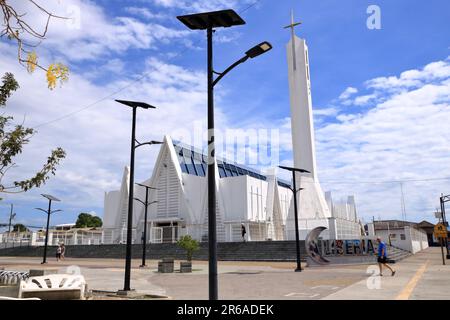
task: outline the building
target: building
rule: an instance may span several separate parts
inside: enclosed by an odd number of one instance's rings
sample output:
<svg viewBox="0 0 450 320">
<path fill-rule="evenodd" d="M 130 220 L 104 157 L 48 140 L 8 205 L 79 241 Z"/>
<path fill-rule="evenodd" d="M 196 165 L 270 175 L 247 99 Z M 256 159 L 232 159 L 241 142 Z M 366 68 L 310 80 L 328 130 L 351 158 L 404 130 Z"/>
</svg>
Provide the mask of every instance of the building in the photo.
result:
<svg viewBox="0 0 450 320">
<path fill-rule="evenodd" d="M 152 176 L 142 183 L 159 189 L 149 191 L 149 202 L 158 201 L 148 208 L 148 241 L 153 243 L 174 242 L 182 235 L 188 234 L 201 241 L 205 241 L 207 237 L 207 182 L 206 178 L 207 158 L 200 151 L 179 142 L 173 142 L 170 137 L 166 136 L 160 150 Z M 219 158 L 216 165 L 217 207 L 217 231 L 218 241 L 242 241 L 241 232 L 242 223 L 247 229 L 247 241 L 283 240 L 293 239 L 294 235 L 289 235 L 286 230 L 292 205 L 292 192 L 289 188 L 290 183 L 280 179 L 274 174 L 263 174 L 255 170 Z M 126 166 L 120 190 L 105 193 L 104 234 L 102 243 L 126 243 L 126 224 L 128 211 L 128 194 L 129 170 Z M 340 239 L 357 237 L 361 235 L 353 197 L 349 197 L 349 202 L 333 204 L 329 221 L 336 226 L 332 237 Z M 135 243 L 141 243 L 144 223 L 144 207 L 136 201 L 133 218 L 134 223 L 133 238 Z M 300 211 L 299 223 L 305 231 L 316 226 L 314 221 L 303 217 Z M 145 200 L 145 189 L 135 185 L 135 197 Z M 331 193 L 327 193 L 327 200 L 332 203 Z M 346 229 L 340 226 L 351 226 Z"/>
<path fill-rule="evenodd" d="M 68 231 L 75 228 L 76 224 L 74 223 L 70 223 L 68 224 L 61 224 L 54 226 L 54 229 L 57 231 Z"/>
<path fill-rule="evenodd" d="M 354 198 L 350 196 L 344 204 L 334 203 L 330 192 L 326 198 L 321 188 L 317 175 L 308 50 L 305 40 L 297 37 L 292 30 L 292 37 L 287 47 L 292 129 L 292 141 L 295 167 L 308 170 L 310 174 L 297 175 L 296 185 L 304 189 L 298 194 L 299 234 L 303 240 L 313 228 L 325 227 L 322 237 L 332 239 L 358 239 L 361 235 L 361 227 L 357 217 Z M 217 222 L 217 241 L 242 241 L 241 230 L 243 224 L 246 228 L 248 241 L 280 240 L 295 240 L 295 227 L 292 191 L 290 189 L 291 182 L 282 181 L 277 177 L 275 169 L 269 170 L 264 174 L 239 164 L 233 163 L 224 159 L 218 159 L 216 164 Z M 150 193 L 150 202 L 157 201 L 154 205 L 150 206 L 148 224 L 149 236 L 146 240 L 154 243 L 175 241 L 181 235 L 188 234 L 198 240 L 205 241 L 208 236 L 207 205 L 206 156 L 194 148 L 174 141 L 167 135 L 162 145 L 151 177 L 143 183 L 159 189 Z M 104 216 L 104 243 L 124 243 L 126 238 L 126 224 L 128 212 L 129 176 L 128 168 L 125 169 L 120 190 L 105 193 Z M 133 237 L 135 242 L 141 243 L 144 223 L 143 218 L 144 207 L 136 202 L 134 206 L 133 219 L 134 224 Z M 145 198 L 145 188 L 135 186 L 134 193 L 140 200 Z"/>
<path fill-rule="evenodd" d="M 369 236 L 376 236 L 382 238 L 383 241 L 393 246 L 410 252 L 414 254 L 429 247 L 429 240 L 426 231 L 419 227 L 420 224 L 412 222 L 396 220 L 379 220 L 368 224 L 368 228 Z"/>
</svg>

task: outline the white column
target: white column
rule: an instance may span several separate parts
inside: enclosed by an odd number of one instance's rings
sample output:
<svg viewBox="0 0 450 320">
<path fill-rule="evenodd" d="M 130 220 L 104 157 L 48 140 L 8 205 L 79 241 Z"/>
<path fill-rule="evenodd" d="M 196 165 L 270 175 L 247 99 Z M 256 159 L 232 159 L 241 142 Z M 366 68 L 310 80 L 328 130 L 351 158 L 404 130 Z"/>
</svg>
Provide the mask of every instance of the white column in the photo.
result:
<svg viewBox="0 0 450 320">
<path fill-rule="evenodd" d="M 328 218 L 329 226 L 329 239 L 332 240 L 336 240 L 338 239 L 337 228 L 337 222 L 335 217 L 330 217 L 332 218 Z"/>
<path fill-rule="evenodd" d="M 367 224 L 368 228 L 368 236 L 373 238 L 375 235 L 375 230 L 374 225 L 373 223 L 369 223 Z"/>
</svg>

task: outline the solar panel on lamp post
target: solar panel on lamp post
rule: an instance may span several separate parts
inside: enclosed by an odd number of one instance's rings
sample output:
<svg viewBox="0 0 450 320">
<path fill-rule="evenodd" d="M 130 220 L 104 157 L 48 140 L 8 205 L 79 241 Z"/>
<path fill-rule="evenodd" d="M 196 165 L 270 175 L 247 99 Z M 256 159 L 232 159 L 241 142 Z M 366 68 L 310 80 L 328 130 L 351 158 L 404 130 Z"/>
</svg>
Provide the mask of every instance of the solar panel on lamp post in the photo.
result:
<svg viewBox="0 0 450 320">
<path fill-rule="evenodd" d="M 208 79 L 207 83 L 208 99 L 208 203 L 208 231 L 209 253 L 209 300 L 218 300 L 217 256 L 216 208 L 215 179 L 215 145 L 214 122 L 214 86 L 229 72 L 238 65 L 246 61 L 270 50 L 272 47 L 267 41 L 249 50 L 244 57 L 233 64 L 222 73 L 215 72 L 213 68 L 213 29 L 222 27 L 224 28 L 241 25 L 245 25 L 245 21 L 233 10 L 223 10 L 217 11 L 180 16 L 176 17 L 191 30 L 207 30 L 207 73 Z M 214 81 L 214 74 L 220 75 Z"/>
<path fill-rule="evenodd" d="M 278 166 L 282 169 L 287 170 L 292 172 L 293 187 L 290 188 L 293 193 L 294 199 L 294 205 L 295 227 L 296 245 L 297 263 L 297 267 L 294 272 L 301 272 L 301 262 L 300 245 L 299 234 L 298 217 L 297 194 L 300 191 L 304 189 L 302 188 L 297 189 L 296 186 L 296 172 L 303 173 L 310 173 L 309 171 L 302 169 L 290 167 L 282 166 Z"/>
<path fill-rule="evenodd" d="M 136 139 L 135 135 L 136 127 L 136 118 L 137 108 L 148 109 L 155 109 L 155 107 L 146 103 L 133 101 L 119 100 L 114 100 L 117 102 L 132 108 L 132 126 L 131 143 L 130 166 L 129 191 L 128 207 L 127 228 L 126 256 L 125 267 L 124 287 L 123 291 L 118 291 L 121 293 L 126 293 L 131 290 L 130 284 L 131 270 L 132 244 L 133 209 L 134 189 L 134 173 L 135 151 L 137 147 L 143 146 Z M 137 141 L 138 145 L 135 145 Z"/>
<path fill-rule="evenodd" d="M 36 208 L 34 209 L 39 210 L 45 212 L 47 215 L 46 233 L 45 240 L 44 253 L 43 260 L 41 264 L 45 264 L 47 263 L 46 259 L 47 255 L 48 239 L 49 231 L 49 227 L 50 215 L 57 212 L 61 212 L 63 210 L 56 210 L 52 211 L 51 208 L 52 201 L 60 202 L 61 200 L 51 195 L 46 194 L 42 194 L 42 196 L 49 200 L 49 203 L 48 210 L 45 210 L 41 208 Z"/>
</svg>

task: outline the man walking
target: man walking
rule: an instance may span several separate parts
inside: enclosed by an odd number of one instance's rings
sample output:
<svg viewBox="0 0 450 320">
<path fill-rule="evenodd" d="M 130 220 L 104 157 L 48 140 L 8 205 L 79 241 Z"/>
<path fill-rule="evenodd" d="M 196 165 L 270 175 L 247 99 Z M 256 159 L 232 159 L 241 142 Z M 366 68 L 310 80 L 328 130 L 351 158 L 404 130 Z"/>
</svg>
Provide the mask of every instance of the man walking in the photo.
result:
<svg viewBox="0 0 450 320">
<path fill-rule="evenodd" d="M 243 241 L 243 242 L 247 241 L 245 239 L 246 232 L 246 229 L 244 224 L 241 224 L 241 233 Z"/>
<path fill-rule="evenodd" d="M 378 246 L 378 262 L 380 270 L 380 274 L 378 275 L 382 276 L 382 269 L 383 265 L 387 267 L 391 272 L 392 274 L 390 275 L 394 276 L 396 272 L 394 269 L 387 264 L 387 247 L 385 243 L 381 241 L 381 238 L 379 237 L 377 238 Z"/>
</svg>

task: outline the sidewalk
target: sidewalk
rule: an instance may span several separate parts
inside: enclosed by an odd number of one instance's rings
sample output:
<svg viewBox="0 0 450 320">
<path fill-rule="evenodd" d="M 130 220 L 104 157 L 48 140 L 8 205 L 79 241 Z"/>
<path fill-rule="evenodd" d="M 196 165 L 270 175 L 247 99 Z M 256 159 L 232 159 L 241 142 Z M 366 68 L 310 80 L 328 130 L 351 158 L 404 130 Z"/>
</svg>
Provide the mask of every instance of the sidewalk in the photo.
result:
<svg viewBox="0 0 450 320">
<path fill-rule="evenodd" d="M 373 274 L 368 274 L 367 278 L 356 283 L 328 296 L 322 299 L 329 300 L 365 300 L 369 299 L 376 300 L 403 300 L 450 299 L 450 292 L 448 289 L 450 286 L 450 260 L 446 260 L 446 265 L 442 266 L 441 248 L 429 248 L 395 264 L 392 265 L 396 271 L 396 274 L 393 278 L 390 271 L 383 267 L 383 277 L 377 276 Z"/>
<path fill-rule="evenodd" d="M 339 265 L 323 267 L 306 268 L 301 272 L 294 272 L 295 263 L 273 262 L 218 262 L 219 298 L 226 300 L 259 299 L 288 300 L 315 300 L 328 299 L 358 300 L 432 299 L 450 299 L 450 264 L 442 267 L 440 248 L 430 248 L 422 252 L 401 261 L 393 266 L 398 272 L 394 277 L 390 277 L 390 271 L 384 270 L 384 277 L 378 277 L 378 265 L 361 265 L 345 266 Z M 156 272 L 157 260 L 146 261 L 150 268 L 138 269 L 141 260 L 132 260 L 131 287 L 142 293 L 167 296 L 177 300 L 206 300 L 208 296 L 208 263 L 204 261 L 193 261 L 193 273 L 189 274 L 174 273 L 170 274 L 161 274 Z M 10 270 L 27 271 L 31 269 L 55 269 L 62 273 L 67 272 L 66 267 L 77 268 L 85 277 L 90 289 L 109 291 L 116 291 L 123 288 L 124 274 L 124 259 L 67 259 L 59 263 L 49 258 L 49 264 L 43 267 L 39 258 L 7 257 L 0 257 L 0 267 Z M 176 261 L 175 270 L 180 266 Z"/>
</svg>

